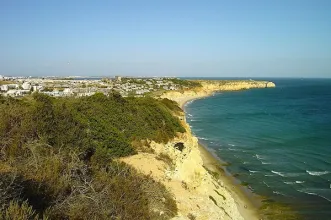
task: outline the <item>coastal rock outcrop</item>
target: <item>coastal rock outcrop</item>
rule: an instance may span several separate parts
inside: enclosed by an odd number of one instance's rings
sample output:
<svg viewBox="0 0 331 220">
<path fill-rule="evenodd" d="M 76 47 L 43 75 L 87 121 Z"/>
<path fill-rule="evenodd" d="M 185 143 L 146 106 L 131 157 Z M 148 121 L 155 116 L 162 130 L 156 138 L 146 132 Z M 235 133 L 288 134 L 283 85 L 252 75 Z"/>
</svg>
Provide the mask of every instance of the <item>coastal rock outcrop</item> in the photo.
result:
<svg viewBox="0 0 331 220">
<path fill-rule="evenodd" d="M 123 161 L 133 166 L 142 172 L 150 175 L 158 181 L 162 182 L 174 196 L 179 210 L 178 216 L 173 219 L 199 219 L 203 220 L 212 219 L 233 219 L 238 220 L 245 219 L 258 219 L 256 213 L 243 213 L 248 206 L 241 201 L 238 201 L 230 189 L 231 186 L 224 184 L 221 179 L 215 177 L 214 173 L 206 168 L 203 160 L 201 148 L 196 137 L 192 135 L 189 125 L 182 119 L 182 123 L 186 130 L 186 133 L 179 133 L 177 137 L 165 144 L 153 142 L 149 142 L 150 147 L 153 149 L 154 153 L 141 153 L 127 158 L 123 158 Z M 161 97 L 176 101 L 182 107 L 187 101 L 208 96 L 218 91 L 243 90 L 243 89 L 276 87 L 274 83 L 265 81 L 258 81 L 246 80 L 244 81 L 200 81 L 201 87 L 180 92 L 178 91 L 171 91 L 164 93 Z"/>
<path fill-rule="evenodd" d="M 193 216 L 197 219 L 205 220 L 214 219 L 234 219 L 239 220 L 244 219 L 238 210 L 237 203 L 227 188 L 206 170 L 199 148 L 198 140 L 191 132 L 187 123 L 183 122 L 187 132 L 178 135 L 177 137 L 165 144 L 150 142 L 150 147 L 154 150 L 154 154 L 148 153 L 140 153 L 131 157 L 123 158 L 123 161 L 133 166 L 140 171 L 147 175 L 151 175 L 154 179 L 164 184 L 173 195 L 176 201 L 178 209 L 178 215 L 173 219 L 190 219 L 189 216 Z M 179 143 L 183 144 L 183 148 L 174 147 Z M 164 160 L 163 161 L 162 157 L 170 158 L 169 162 Z"/>
<path fill-rule="evenodd" d="M 257 88 L 272 88 L 277 86 L 273 82 L 267 81 L 242 80 L 197 80 L 202 86 L 197 88 L 180 91 L 169 91 L 161 95 L 161 98 L 167 98 L 171 100 L 176 101 L 182 107 L 186 102 L 190 100 L 197 99 L 212 95 L 213 93 L 223 91 L 234 91 L 250 89 Z"/>
<path fill-rule="evenodd" d="M 178 191 L 176 190 L 172 190 L 176 200 L 180 212 L 179 214 L 183 216 L 193 215 L 198 219 L 243 219 L 243 218 L 238 210 L 236 203 L 230 192 L 207 171 L 204 165 L 199 147 L 198 139 L 194 136 L 193 136 L 189 127 L 184 121 L 183 123 L 187 131 L 185 134 L 179 134 L 178 137 L 164 145 L 152 142 L 151 145 L 157 155 L 161 155 L 164 154 L 169 156 L 173 162 L 173 166 L 168 167 L 165 172 L 167 180 L 180 183 L 182 189 Z M 182 151 L 173 147 L 179 142 L 185 146 Z"/>
</svg>

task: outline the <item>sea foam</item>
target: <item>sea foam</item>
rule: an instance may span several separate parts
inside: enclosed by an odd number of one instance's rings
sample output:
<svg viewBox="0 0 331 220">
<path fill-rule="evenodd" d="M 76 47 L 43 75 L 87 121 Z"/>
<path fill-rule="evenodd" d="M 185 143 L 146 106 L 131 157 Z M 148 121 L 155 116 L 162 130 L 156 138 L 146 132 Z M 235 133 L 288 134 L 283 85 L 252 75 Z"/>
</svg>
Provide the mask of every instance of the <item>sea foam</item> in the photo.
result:
<svg viewBox="0 0 331 220">
<path fill-rule="evenodd" d="M 309 175 L 318 176 L 324 175 L 329 173 L 329 171 L 310 171 L 306 170 L 306 171 Z"/>
<path fill-rule="evenodd" d="M 313 195 L 320 197 L 327 200 L 327 201 L 331 202 L 331 197 L 330 193 L 329 195 L 323 195 L 322 192 L 327 190 L 329 189 L 304 189 L 300 190 L 296 190 L 298 191 L 306 194 Z"/>
<path fill-rule="evenodd" d="M 271 170 L 271 172 L 280 176 L 285 177 L 295 177 L 303 175 L 302 173 L 291 173 L 279 172 Z"/>
</svg>

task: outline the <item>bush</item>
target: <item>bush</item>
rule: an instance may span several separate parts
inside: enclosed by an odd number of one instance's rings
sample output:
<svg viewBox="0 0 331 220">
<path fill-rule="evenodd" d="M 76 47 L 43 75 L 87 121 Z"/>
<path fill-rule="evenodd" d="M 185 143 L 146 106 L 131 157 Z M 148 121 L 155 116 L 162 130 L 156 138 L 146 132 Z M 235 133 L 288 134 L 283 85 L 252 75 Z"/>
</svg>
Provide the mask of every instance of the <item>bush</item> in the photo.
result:
<svg viewBox="0 0 331 220">
<path fill-rule="evenodd" d="M 29 206 L 27 201 L 25 201 L 21 204 L 20 204 L 16 201 L 11 201 L 7 209 L 5 209 L 3 214 L 0 213 L 0 219 L 7 220 L 22 220 L 33 219 L 38 220 L 39 218 L 38 216 L 32 208 L 33 207 Z"/>
<path fill-rule="evenodd" d="M 175 216 L 177 212 L 177 206 L 171 195 L 162 184 L 154 181 L 151 177 L 137 173 L 134 169 L 123 163 L 117 162 L 116 158 L 134 154 L 135 150 L 131 143 L 148 143 L 147 139 L 159 142 L 165 142 L 174 137 L 176 133 L 185 131 L 177 118 L 173 115 L 176 108 L 175 103 L 147 98 L 123 98 L 116 93 L 108 97 L 100 94 L 79 99 L 69 98 L 61 98 L 57 99 L 36 93 L 32 98 L 17 99 L 5 98 L 0 100 L 0 219 L 123 219 L 169 219 Z"/>
<path fill-rule="evenodd" d="M 34 140 L 42 140 L 47 144 L 55 148 L 68 148 L 72 149 L 77 148 L 84 150 L 102 148 L 109 149 L 108 153 L 114 158 L 116 157 L 132 155 L 135 151 L 131 144 L 134 141 L 148 140 L 153 140 L 157 142 L 166 142 L 175 137 L 177 132 L 185 132 L 177 117 L 173 116 L 174 112 L 179 110 L 177 105 L 169 100 L 157 100 L 150 98 L 129 98 L 125 99 L 117 94 L 113 94 L 108 97 L 102 94 L 97 94 L 93 96 L 78 99 L 72 98 L 63 98 L 55 99 L 46 95 L 35 93 L 32 100 L 21 100 L 5 99 L 0 105 L 0 132 L 2 156 L 6 153 L 7 159 L 18 156 L 21 149 L 25 144 Z"/>
</svg>

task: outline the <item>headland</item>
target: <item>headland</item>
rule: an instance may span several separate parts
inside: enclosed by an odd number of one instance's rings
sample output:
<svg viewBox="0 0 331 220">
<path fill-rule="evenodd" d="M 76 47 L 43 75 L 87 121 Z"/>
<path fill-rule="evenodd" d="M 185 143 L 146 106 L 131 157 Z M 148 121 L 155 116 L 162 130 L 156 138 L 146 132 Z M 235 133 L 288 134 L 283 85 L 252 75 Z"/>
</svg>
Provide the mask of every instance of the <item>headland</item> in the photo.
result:
<svg viewBox="0 0 331 220">
<path fill-rule="evenodd" d="M 184 105 L 188 102 L 193 100 L 202 98 L 207 97 L 211 95 L 216 92 L 229 91 L 236 91 L 249 89 L 260 88 L 272 88 L 276 86 L 273 82 L 267 81 L 243 80 L 196 80 L 196 82 L 199 82 L 202 86 L 191 89 L 179 91 L 170 91 L 163 94 L 160 98 L 167 98 L 171 100 L 176 101 L 182 109 L 184 109 Z"/>
<path fill-rule="evenodd" d="M 185 119 L 184 113 L 181 117 L 182 123 L 186 130 L 184 134 L 178 134 L 178 136 L 166 144 L 160 144 L 152 141 L 148 144 L 153 149 L 153 153 L 142 153 L 123 159 L 123 161 L 133 166 L 145 174 L 151 175 L 154 179 L 164 184 L 173 195 L 176 201 L 178 208 L 178 215 L 175 219 L 256 219 L 260 219 L 256 206 L 252 201 L 240 188 L 240 186 L 234 184 L 233 178 L 227 175 L 224 170 L 220 161 L 206 148 L 199 144 L 198 140 L 191 132 L 191 130 Z M 220 91 L 234 91 L 246 89 L 275 87 L 275 83 L 264 81 L 254 81 L 250 80 L 240 81 L 204 81 L 199 81 L 201 86 L 193 89 L 189 89 L 181 91 L 169 91 L 161 95 L 161 98 L 167 98 L 177 102 L 179 106 L 183 109 L 185 104 L 189 101 L 206 97 Z"/>
</svg>

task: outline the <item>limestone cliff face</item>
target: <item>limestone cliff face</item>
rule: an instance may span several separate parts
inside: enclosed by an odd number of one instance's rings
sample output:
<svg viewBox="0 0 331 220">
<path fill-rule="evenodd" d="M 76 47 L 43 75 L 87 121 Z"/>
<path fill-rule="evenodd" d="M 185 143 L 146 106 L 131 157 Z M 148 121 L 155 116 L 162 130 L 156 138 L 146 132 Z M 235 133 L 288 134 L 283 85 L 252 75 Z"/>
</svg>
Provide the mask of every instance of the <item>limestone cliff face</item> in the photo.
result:
<svg viewBox="0 0 331 220">
<path fill-rule="evenodd" d="M 174 219 L 188 219 L 187 215 L 192 214 L 199 220 L 216 219 L 233 219 L 240 220 L 244 219 L 242 213 L 238 210 L 242 210 L 245 205 L 236 200 L 234 196 L 226 185 L 220 179 L 216 179 L 209 173 L 205 167 L 201 152 L 199 148 L 198 139 L 192 135 L 189 125 L 182 119 L 182 125 L 186 128 L 186 133 L 180 133 L 172 140 L 165 144 L 153 142 L 150 142 L 150 147 L 155 151 L 155 155 L 149 154 L 139 154 L 123 160 L 139 169 L 147 174 L 151 174 L 155 179 L 162 182 L 174 195 L 179 211 L 178 216 Z M 243 89 L 276 87 L 274 83 L 263 81 L 249 81 L 200 81 L 202 87 L 193 90 L 177 91 L 170 91 L 162 95 L 161 98 L 167 98 L 176 101 L 182 107 L 184 103 L 190 100 L 208 96 L 217 91 L 241 90 Z M 156 158 L 166 154 L 171 159 L 172 164 L 164 168 L 158 164 L 162 163 Z M 245 219 L 258 219 L 254 216 L 246 216 Z"/>
<path fill-rule="evenodd" d="M 220 80 L 212 81 L 214 80 L 210 80 L 208 81 L 198 81 L 201 83 L 202 87 L 203 90 L 222 91 L 241 90 L 245 89 L 260 88 L 266 88 L 275 87 L 275 84 L 272 82 L 264 81 L 244 80 L 237 80 L 239 81 L 233 80 L 234 81 L 230 80 L 229 81 L 225 80 L 224 81 Z"/>
<path fill-rule="evenodd" d="M 183 217 L 190 213 L 194 215 L 198 219 L 232 219 L 241 220 L 243 218 L 238 209 L 237 204 L 230 192 L 205 169 L 202 159 L 198 144 L 198 139 L 192 135 L 190 128 L 184 121 L 183 124 L 187 130 L 186 133 L 178 135 L 178 137 L 164 145 L 152 142 L 150 146 L 154 149 L 156 154 L 166 154 L 173 160 L 173 166 L 164 172 L 166 176 L 169 180 L 180 182 L 186 192 L 179 193 L 175 193 L 177 203 L 180 213 L 177 219 L 188 219 Z M 179 144 L 183 144 L 183 148 L 181 150 L 175 147 Z"/>
<path fill-rule="evenodd" d="M 230 191 L 226 189 L 223 184 L 217 180 L 205 169 L 199 148 L 198 139 L 192 135 L 189 125 L 183 120 L 182 122 L 187 132 L 179 135 L 174 139 L 166 144 L 159 144 L 152 141 L 151 146 L 158 155 L 165 154 L 169 156 L 173 162 L 172 168 L 166 171 L 166 175 L 169 179 L 181 181 L 190 192 L 190 196 L 199 203 L 193 204 L 185 204 L 188 207 L 197 205 L 209 208 L 197 210 L 195 207 L 197 219 L 244 219 L 239 211 L 238 204 L 231 195 Z M 162 94 L 161 98 L 167 98 L 176 101 L 182 107 L 184 103 L 190 100 L 208 96 L 217 91 L 230 91 L 257 88 L 266 88 L 275 87 L 275 83 L 264 81 L 256 81 L 249 80 L 245 81 L 200 81 L 202 87 L 196 89 L 183 91 L 184 92 L 172 91 Z M 178 204 L 191 203 L 186 198 L 176 197 Z M 179 143 L 183 145 L 183 149 L 175 148 Z"/>
<path fill-rule="evenodd" d="M 152 141 L 151 146 L 155 151 L 157 155 L 164 154 L 169 156 L 172 160 L 173 164 L 172 168 L 167 171 L 167 175 L 172 178 L 185 182 L 188 188 L 194 189 L 200 186 L 207 173 L 203 167 L 203 163 L 198 146 L 198 139 L 192 135 L 190 130 L 188 126 L 186 125 L 187 132 L 179 135 L 174 139 L 166 144 L 161 144 L 153 142 Z M 179 150 L 176 146 L 176 144 L 183 144 L 183 149 Z"/>
<path fill-rule="evenodd" d="M 222 91 L 233 91 L 249 89 L 256 88 L 271 88 L 277 86 L 273 82 L 265 81 L 243 80 L 199 80 L 201 87 L 182 91 L 170 91 L 163 94 L 160 98 L 167 98 L 174 101 L 178 102 L 181 107 L 186 102 L 189 100 L 202 98 L 210 95 L 215 92 Z"/>
</svg>

